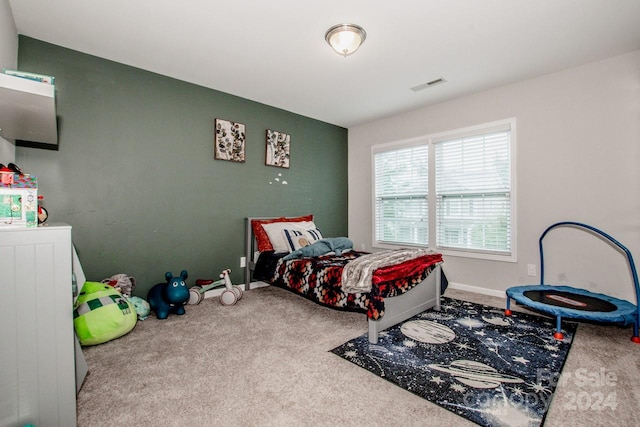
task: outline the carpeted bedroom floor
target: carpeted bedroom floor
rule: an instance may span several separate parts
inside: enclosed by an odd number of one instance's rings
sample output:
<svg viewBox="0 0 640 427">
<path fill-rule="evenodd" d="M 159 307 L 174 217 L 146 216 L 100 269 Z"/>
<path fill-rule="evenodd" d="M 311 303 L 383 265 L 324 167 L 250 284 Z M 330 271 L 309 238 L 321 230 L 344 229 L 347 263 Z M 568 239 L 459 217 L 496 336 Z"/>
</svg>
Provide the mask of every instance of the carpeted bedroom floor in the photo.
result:
<svg viewBox="0 0 640 427">
<path fill-rule="evenodd" d="M 268 287 L 249 291 L 236 306 L 222 307 L 215 298 L 187 307 L 187 314 L 160 321 L 152 317 L 138 323 L 133 331 L 120 339 L 84 349 L 90 372 L 78 396 L 78 426 L 337 426 L 380 426 L 475 425 L 342 359 L 328 350 L 367 332 L 366 315 L 341 312 L 322 307 L 284 290 Z M 640 425 L 640 345 L 630 342 L 631 329 L 580 323 L 544 426 L 587 426 Z M 446 296 L 503 308 L 503 299 L 448 289 Z"/>
</svg>

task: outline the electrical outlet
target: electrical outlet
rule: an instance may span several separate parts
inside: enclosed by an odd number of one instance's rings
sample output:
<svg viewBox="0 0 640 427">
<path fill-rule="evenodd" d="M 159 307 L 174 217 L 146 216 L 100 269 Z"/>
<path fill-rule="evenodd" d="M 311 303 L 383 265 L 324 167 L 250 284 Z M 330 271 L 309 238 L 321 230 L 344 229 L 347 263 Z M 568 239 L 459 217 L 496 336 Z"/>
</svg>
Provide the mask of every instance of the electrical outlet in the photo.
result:
<svg viewBox="0 0 640 427">
<path fill-rule="evenodd" d="M 527 268 L 528 276 L 536 276 L 536 265 L 534 264 L 528 264 Z"/>
<path fill-rule="evenodd" d="M 242 268 L 246 267 L 246 257 L 241 257 L 240 260 L 240 267 Z"/>
</svg>

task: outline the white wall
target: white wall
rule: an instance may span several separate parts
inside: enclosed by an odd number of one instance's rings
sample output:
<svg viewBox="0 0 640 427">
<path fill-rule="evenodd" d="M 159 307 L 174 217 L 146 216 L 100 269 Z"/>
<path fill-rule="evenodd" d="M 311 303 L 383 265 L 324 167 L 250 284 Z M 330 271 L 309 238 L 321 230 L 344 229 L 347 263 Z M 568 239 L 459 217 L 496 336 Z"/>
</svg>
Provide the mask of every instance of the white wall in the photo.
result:
<svg viewBox="0 0 640 427">
<path fill-rule="evenodd" d="M 13 69 L 17 68 L 18 44 L 18 35 L 9 3 L 9 0 L 0 0 L 0 70 L 4 68 Z M 0 163 L 6 164 L 15 160 L 15 148 L 12 143 L 0 137 Z"/>
<path fill-rule="evenodd" d="M 370 149 L 372 145 L 450 130 L 511 117 L 517 120 L 516 172 L 517 206 L 517 263 L 487 261 L 457 257 L 445 257 L 445 272 L 451 283 L 483 288 L 495 293 L 514 285 L 539 283 L 538 237 L 546 227 L 557 221 L 570 220 L 587 223 L 610 234 L 627 247 L 640 260 L 640 50 L 621 56 L 493 89 L 355 127 L 349 130 L 349 235 L 358 249 L 363 242 L 370 251 L 372 239 L 372 214 Z M 594 236 L 573 229 L 556 229 L 545 237 L 545 283 L 561 283 L 605 293 L 635 301 L 633 282 L 624 256 Z M 527 277 L 527 264 L 537 264 L 538 277 Z"/>
</svg>

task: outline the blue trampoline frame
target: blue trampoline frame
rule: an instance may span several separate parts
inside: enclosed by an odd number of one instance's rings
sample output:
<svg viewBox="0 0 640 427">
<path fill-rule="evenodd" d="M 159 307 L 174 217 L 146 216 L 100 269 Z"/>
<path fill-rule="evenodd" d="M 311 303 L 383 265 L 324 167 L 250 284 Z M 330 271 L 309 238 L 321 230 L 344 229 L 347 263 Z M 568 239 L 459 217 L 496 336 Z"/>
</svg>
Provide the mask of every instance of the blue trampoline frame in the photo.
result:
<svg viewBox="0 0 640 427">
<path fill-rule="evenodd" d="M 556 332 L 554 336 L 558 339 L 562 339 L 561 322 L 563 316 L 568 318 L 589 320 L 612 323 L 620 323 L 624 326 L 633 324 L 634 332 L 631 340 L 640 344 L 639 328 L 640 320 L 640 288 L 637 272 L 633 258 L 629 250 L 610 235 L 594 227 L 579 222 L 565 221 L 553 224 L 544 231 L 539 239 L 539 245 L 541 273 L 540 285 L 531 285 L 512 287 L 506 290 L 507 300 L 505 314 L 510 316 L 510 300 L 513 299 L 519 303 L 539 311 L 556 316 Z M 570 226 L 587 229 L 607 239 L 626 254 L 630 270 L 632 274 L 635 290 L 637 304 L 635 305 L 627 301 L 603 294 L 594 293 L 587 290 L 575 288 L 568 286 L 557 286 L 544 284 L 544 263 L 543 240 L 547 233 L 553 229 L 562 226 Z M 575 294 L 593 297 L 612 303 L 616 306 L 617 310 L 610 312 L 588 311 L 579 310 L 551 305 L 529 299 L 523 293 L 533 290 L 550 290 L 569 292 Z"/>
</svg>

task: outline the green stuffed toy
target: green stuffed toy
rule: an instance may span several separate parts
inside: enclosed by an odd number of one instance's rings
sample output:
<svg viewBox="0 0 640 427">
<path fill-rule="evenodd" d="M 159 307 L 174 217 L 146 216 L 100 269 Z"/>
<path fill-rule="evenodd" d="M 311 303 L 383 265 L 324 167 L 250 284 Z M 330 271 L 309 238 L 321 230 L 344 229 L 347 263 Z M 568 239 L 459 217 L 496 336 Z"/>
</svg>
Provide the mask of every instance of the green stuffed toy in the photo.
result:
<svg viewBox="0 0 640 427">
<path fill-rule="evenodd" d="M 137 315 L 134 306 L 115 289 L 107 284 L 95 282 L 85 282 L 75 304 L 74 313 L 74 325 L 80 344 L 84 346 L 100 344 L 127 334 L 134 328 L 137 321 Z"/>
</svg>

